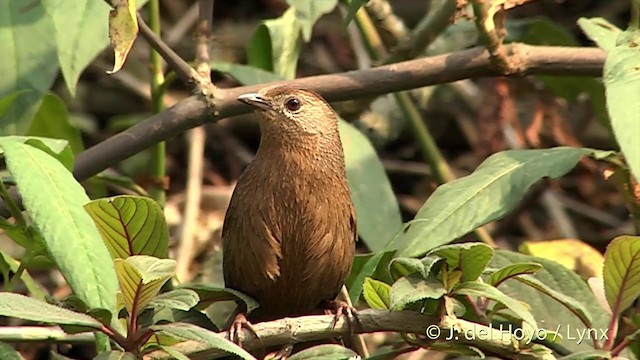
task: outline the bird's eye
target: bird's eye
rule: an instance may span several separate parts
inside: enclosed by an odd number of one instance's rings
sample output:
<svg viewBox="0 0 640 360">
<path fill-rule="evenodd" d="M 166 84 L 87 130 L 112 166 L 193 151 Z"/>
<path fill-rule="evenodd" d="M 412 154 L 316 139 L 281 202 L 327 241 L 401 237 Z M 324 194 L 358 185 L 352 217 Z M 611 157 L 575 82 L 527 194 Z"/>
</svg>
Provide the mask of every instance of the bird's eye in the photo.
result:
<svg viewBox="0 0 640 360">
<path fill-rule="evenodd" d="M 297 111 L 301 106 L 301 101 L 298 99 L 294 97 L 286 100 L 285 103 L 286 108 L 290 111 Z"/>
</svg>

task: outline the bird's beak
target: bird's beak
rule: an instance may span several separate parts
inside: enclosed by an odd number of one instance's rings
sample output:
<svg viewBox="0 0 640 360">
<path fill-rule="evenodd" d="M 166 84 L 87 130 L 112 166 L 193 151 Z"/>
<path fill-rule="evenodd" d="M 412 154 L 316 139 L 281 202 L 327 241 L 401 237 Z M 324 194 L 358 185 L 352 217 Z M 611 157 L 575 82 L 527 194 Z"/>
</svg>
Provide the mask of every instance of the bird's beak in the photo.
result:
<svg viewBox="0 0 640 360">
<path fill-rule="evenodd" d="M 261 95 L 257 93 L 249 93 L 238 96 L 237 100 L 247 104 L 263 110 L 267 110 L 271 109 L 271 105 L 269 101 L 268 101 Z"/>
</svg>

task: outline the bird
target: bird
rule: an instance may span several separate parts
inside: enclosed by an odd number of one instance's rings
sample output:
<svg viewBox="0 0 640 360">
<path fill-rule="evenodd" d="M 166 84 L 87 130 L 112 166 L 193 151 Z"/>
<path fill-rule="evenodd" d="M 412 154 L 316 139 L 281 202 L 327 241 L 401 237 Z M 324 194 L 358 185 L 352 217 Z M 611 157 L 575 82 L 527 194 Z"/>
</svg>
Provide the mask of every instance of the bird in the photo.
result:
<svg viewBox="0 0 640 360">
<path fill-rule="evenodd" d="M 225 287 L 239 291 L 253 297 L 260 306 L 247 316 L 245 308 L 237 313 L 229 331 L 229 336 L 237 340 L 242 327 L 254 332 L 252 323 L 291 317 L 332 312 L 336 317 L 356 315 L 356 310 L 344 302 L 335 299 L 351 270 L 357 238 L 356 216 L 346 175 L 344 152 L 338 128 L 338 116 L 330 104 L 314 91 L 286 85 L 272 85 L 253 93 L 243 94 L 236 99 L 253 107 L 257 113 L 261 132 L 260 143 L 254 159 L 237 180 L 225 217 L 222 230 L 223 258 L 223 271 Z"/>
</svg>

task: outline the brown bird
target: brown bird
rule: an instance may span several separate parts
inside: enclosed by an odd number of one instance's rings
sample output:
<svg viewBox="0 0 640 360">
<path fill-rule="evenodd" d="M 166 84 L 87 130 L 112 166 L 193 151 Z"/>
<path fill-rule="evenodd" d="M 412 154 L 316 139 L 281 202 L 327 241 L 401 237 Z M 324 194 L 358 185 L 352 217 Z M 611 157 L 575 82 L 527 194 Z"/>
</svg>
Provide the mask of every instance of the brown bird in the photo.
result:
<svg viewBox="0 0 640 360">
<path fill-rule="evenodd" d="M 348 315 L 353 308 L 334 300 L 351 269 L 357 236 L 355 214 L 346 177 L 343 150 L 338 130 L 338 117 L 330 105 L 316 92 L 277 84 L 255 93 L 239 96 L 238 100 L 255 107 L 259 117 L 261 140 L 255 159 L 246 169 L 237 182 L 225 218 L 222 232 L 223 252 L 223 270 L 226 287 L 248 294 L 259 302 L 260 307 L 245 318 L 243 313 L 238 314 L 230 330 L 233 338 L 242 327 L 251 329 L 250 321 L 267 321 L 287 317 L 321 313 L 323 309 L 335 311 L 337 318 L 345 311 Z"/>
</svg>

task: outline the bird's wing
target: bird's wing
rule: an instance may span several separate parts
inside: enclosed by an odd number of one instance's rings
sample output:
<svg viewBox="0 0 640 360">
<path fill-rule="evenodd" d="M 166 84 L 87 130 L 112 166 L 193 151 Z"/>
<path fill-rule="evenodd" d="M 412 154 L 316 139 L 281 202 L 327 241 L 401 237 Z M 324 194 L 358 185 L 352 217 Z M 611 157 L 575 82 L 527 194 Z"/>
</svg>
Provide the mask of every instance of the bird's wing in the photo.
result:
<svg viewBox="0 0 640 360">
<path fill-rule="evenodd" d="M 266 225 L 271 212 L 264 212 L 257 206 L 247 206 L 240 208 L 236 205 L 241 202 L 254 205 L 253 201 L 245 199 L 234 197 L 229 206 L 223 227 L 222 235 L 223 249 L 223 270 L 226 287 L 233 288 L 254 296 L 280 274 L 279 261 L 282 255 L 280 244 L 277 234 Z"/>
</svg>

